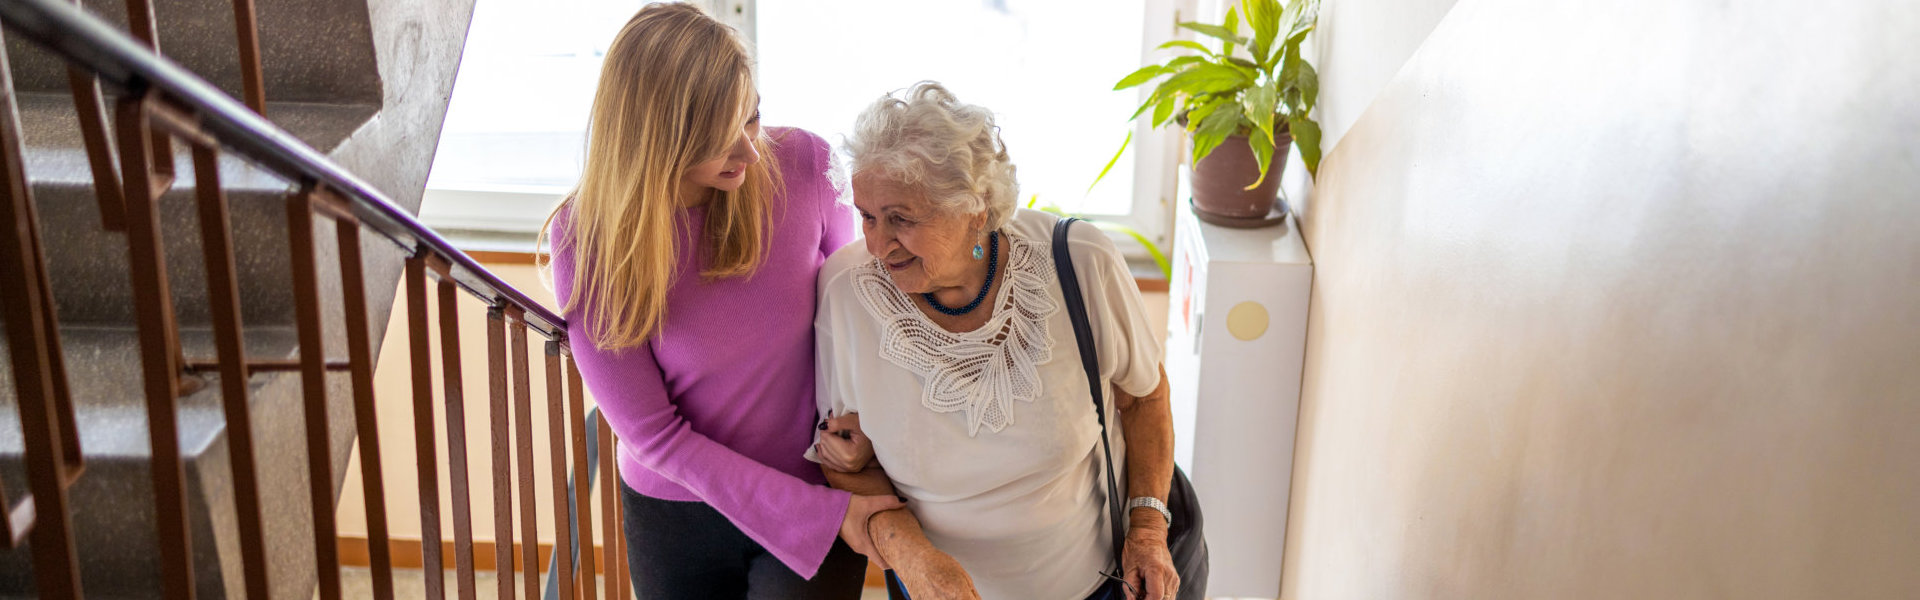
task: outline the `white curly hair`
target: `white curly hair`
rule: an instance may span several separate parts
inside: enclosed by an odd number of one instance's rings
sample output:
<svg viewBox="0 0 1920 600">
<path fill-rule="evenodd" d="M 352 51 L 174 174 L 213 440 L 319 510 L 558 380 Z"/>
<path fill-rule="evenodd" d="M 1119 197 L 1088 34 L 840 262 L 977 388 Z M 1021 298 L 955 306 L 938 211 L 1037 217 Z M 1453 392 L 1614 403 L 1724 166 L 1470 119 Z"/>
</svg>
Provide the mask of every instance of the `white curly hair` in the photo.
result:
<svg viewBox="0 0 1920 600">
<path fill-rule="evenodd" d="M 893 182 L 919 188 L 939 210 L 960 215 L 986 214 L 986 231 L 998 229 L 1010 219 L 1017 208 L 1018 184 L 1013 166 L 990 110 L 980 106 L 963 103 L 937 81 L 922 81 L 903 91 L 881 97 L 858 116 L 848 147 L 853 174 L 874 174 Z"/>
</svg>

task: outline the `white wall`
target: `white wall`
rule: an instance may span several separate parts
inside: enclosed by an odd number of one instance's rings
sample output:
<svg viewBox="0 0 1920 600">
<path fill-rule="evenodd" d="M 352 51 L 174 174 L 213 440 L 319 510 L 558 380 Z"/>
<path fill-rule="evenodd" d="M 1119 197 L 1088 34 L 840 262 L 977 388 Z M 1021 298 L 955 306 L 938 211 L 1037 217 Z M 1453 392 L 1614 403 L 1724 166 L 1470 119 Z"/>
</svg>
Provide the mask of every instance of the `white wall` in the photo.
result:
<svg viewBox="0 0 1920 600">
<path fill-rule="evenodd" d="M 1842 3 L 1686 0 L 1461 0 L 1348 130 L 1320 174 L 1317 205 L 1304 222 L 1316 262 L 1283 595 L 1303 599 L 1920 598 L 1920 306 L 1920 67 L 1920 5 L 1910 0 L 1854 0 Z"/>
<path fill-rule="evenodd" d="M 1316 118 L 1323 128 L 1323 149 L 1331 151 L 1389 81 L 1458 0 L 1323 0 L 1317 30 L 1310 41 L 1321 86 Z"/>
</svg>

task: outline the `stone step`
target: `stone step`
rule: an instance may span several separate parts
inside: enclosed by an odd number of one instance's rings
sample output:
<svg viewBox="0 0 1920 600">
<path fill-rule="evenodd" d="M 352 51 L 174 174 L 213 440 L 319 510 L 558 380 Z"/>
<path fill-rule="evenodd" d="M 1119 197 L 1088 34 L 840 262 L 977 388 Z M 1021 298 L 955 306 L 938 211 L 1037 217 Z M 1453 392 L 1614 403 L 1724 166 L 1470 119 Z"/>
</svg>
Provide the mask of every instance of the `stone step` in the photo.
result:
<svg viewBox="0 0 1920 600">
<path fill-rule="evenodd" d="M 71 97 L 58 94 L 21 95 L 22 124 L 27 145 L 26 167 L 36 199 L 49 269 L 60 276 L 51 279 L 63 323 L 132 325 L 133 295 L 127 268 L 126 235 L 103 229 L 90 163 L 80 139 Z M 241 281 L 243 315 L 247 324 L 291 325 L 292 302 L 284 202 L 293 186 L 236 158 L 223 156 L 221 171 L 228 198 L 230 227 Z M 184 144 L 175 144 L 176 184 L 160 201 L 164 247 L 176 310 L 184 324 L 209 323 L 193 165 Z M 370 117 L 378 107 L 275 102 L 269 108 L 286 129 L 324 151 L 336 148 Z"/>
<path fill-rule="evenodd" d="M 263 77 L 268 100 L 356 104 L 381 102 L 382 94 L 368 0 L 256 0 Z M 153 3 L 161 53 L 237 98 L 243 96 L 231 0 L 168 0 Z M 7 51 L 13 65 L 16 87 L 22 91 L 67 91 L 67 65 L 19 36 L 7 36 Z M 86 10 L 126 31 L 127 15 L 124 0 L 85 0 Z"/>
<path fill-rule="evenodd" d="M 131 328 L 62 326 L 61 335 L 86 471 L 68 494 L 84 588 L 90 597 L 156 597 L 153 584 L 159 580 L 147 418 L 137 332 Z M 276 598 L 310 594 L 312 577 L 304 419 L 297 373 L 259 373 L 249 380 L 251 417 L 255 433 L 261 497 L 268 513 L 265 532 Z M 229 442 L 217 373 L 196 374 L 204 386 L 176 402 L 199 597 L 242 597 Z M 0 371 L 0 481 L 15 502 L 26 489 L 21 432 L 10 371 Z M 352 423 L 349 403 L 330 401 L 328 418 L 335 491 L 351 450 Z M 0 597 L 32 597 L 30 553 L 22 549 L 0 552 Z M 288 328 L 258 327 L 247 330 L 244 342 L 252 358 L 286 358 L 294 355 L 295 333 Z M 213 357 L 214 348 L 210 330 L 188 328 L 181 331 L 182 350 L 189 357 Z M 332 397 L 343 397 L 344 375 L 329 375 Z"/>
<path fill-rule="evenodd" d="M 69 491 L 83 587 L 89 598 L 160 598 L 146 415 L 124 233 L 105 231 L 68 91 L 66 65 L 17 35 L 8 35 L 6 46 L 20 100 L 27 176 L 34 188 L 87 470 Z M 470 19 L 473 0 L 258 0 L 269 119 L 384 194 L 402 211 L 417 212 Z M 312 598 L 315 581 L 302 389 L 296 372 L 254 374 L 249 380 L 273 598 Z M 239 160 L 223 157 L 221 174 L 228 196 L 249 356 L 277 360 L 294 356 L 293 313 L 284 198 L 293 185 Z M 206 373 L 203 388 L 178 400 L 197 595 L 202 598 L 244 597 L 227 434 L 217 374 Z M 160 201 L 163 243 L 184 353 L 191 358 L 213 357 L 191 162 L 176 144 L 177 184 Z M 162 53 L 236 96 L 241 93 L 230 0 L 170 0 L 157 3 Z M 406 250 L 375 234 L 363 235 L 369 323 L 377 357 Z M 316 233 L 327 354 L 342 357 L 345 330 L 332 226 L 322 219 Z M 15 501 L 25 490 L 10 363 L 0 359 L 0 480 Z M 328 374 L 327 405 L 335 499 L 354 438 L 351 395 L 345 373 Z M 0 598 L 33 597 L 29 548 L 0 549 Z M 87 0 L 90 10 L 116 24 L 126 22 L 122 0 Z"/>
</svg>

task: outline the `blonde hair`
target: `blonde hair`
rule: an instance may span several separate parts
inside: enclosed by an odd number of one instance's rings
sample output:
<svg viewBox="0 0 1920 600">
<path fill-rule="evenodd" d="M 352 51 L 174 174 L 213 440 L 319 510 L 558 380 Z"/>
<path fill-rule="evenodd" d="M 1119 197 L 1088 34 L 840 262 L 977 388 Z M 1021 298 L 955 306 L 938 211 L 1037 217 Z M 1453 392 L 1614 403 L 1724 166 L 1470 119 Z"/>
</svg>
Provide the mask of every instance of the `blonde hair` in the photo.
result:
<svg viewBox="0 0 1920 600">
<path fill-rule="evenodd" d="M 591 114 L 585 163 L 579 183 L 541 229 L 541 241 L 572 248 L 573 283 L 562 312 L 583 308 L 590 344 L 607 351 L 642 345 L 660 329 L 681 252 L 700 251 L 709 262 L 702 274 L 709 279 L 752 275 L 764 258 L 769 199 L 781 185 L 765 135 L 752 141 L 763 159 L 747 167 L 743 184 L 735 193 L 715 192 L 708 204 L 704 230 L 692 249 L 682 248 L 676 226 L 681 214 L 679 192 L 683 175 L 695 165 L 724 155 L 734 143 L 758 106 L 748 49 L 734 31 L 688 3 L 657 3 L 644 6 L 618 33 L 605 57 Z M 555 219 L 572 208 L 566 235 L 552 236 Z"/>
<path fill-rule="evenodd" d="M 891 181 L 919 188 L 936 207 L 951 214 L 986 214 L 986 230 L 998 229 L 1010 219 L 1017 207 L 1018 184 L 1016 174 L 990 110 L 980 106 L 963 103 L 938 82 L 922 81 L 905 90 L 903 97 L 883 96 L 858 115 L 848 147 L 854 173 L 873 173 Z"/>
</svg>

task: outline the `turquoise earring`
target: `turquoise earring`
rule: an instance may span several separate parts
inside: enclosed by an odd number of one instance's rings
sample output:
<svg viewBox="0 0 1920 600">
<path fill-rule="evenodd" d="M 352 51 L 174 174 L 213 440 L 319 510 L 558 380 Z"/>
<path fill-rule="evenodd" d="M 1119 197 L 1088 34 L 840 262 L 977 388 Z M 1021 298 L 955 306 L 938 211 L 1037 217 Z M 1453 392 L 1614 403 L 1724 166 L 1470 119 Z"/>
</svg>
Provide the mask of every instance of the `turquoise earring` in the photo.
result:
<svg viewBox="0 0 1920 600">
<path fill-rule="evenodd" d="M 972 255 L 973 259 L 978 260 L 982 259 L 984 256 L 984 250 L 982 246 L 976 243 L 972 250 Z"/>
</svg>

